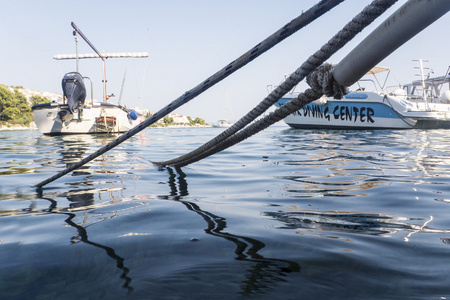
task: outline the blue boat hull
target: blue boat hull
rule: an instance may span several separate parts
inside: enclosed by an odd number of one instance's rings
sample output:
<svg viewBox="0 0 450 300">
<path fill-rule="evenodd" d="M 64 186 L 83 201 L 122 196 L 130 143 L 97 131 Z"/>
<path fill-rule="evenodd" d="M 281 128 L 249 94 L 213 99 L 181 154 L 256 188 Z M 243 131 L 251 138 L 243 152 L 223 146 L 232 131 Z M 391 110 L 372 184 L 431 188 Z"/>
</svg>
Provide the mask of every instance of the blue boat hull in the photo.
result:
<svg viewBox="0 0 450 300">
<path fill-rule="evenodd" d="M 414 128 L 417 122 L 403 117 L 390 107 L 384 103 L 380 102 L 368 102 L 341 100 L 331 100 L 322 105 L 314 103 L 310 103 L 284 119 L 288 125 L 294 128 L 335 129 L 407 129 Z M 275 105 L 279 107 L 292 100 L 292 98 L 282 98 Z"/>
</svg>

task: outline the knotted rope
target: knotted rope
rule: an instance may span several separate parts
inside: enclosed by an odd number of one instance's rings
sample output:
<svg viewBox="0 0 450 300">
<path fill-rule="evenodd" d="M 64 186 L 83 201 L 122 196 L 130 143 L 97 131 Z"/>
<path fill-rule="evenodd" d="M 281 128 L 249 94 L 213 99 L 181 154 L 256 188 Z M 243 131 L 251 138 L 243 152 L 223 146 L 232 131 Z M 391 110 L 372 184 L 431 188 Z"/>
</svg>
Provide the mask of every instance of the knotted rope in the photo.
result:
<svg viewBox="0 0 450 300">
<path fill-rule="evenodd" d="M 213 139 L 189 153 L 177 158 L 167 161 L 153 163 L 162 166 L 170 166 L 181 167 L 200 160 L 223 150 L 241 141 L 281 120 L 310 102 L 321 97 L 324 94 L 331 97 L 341 98 L 345 93 L 345 88 L 339 86 L 334 79 L 325 69 L 329 70 L 330 66 L 325 66 L 309 79 L 309 84 L 312 85 L 312 90 L 307 90 L 296 99 L 290 102 L 237 134 L 237 132 L 249 124 L 257 118 L 308 75 L 340 49 L 361 31 L 396 2 L 398 0 L 375 0 L 351 21 L 318 51 L 314 54 L 293 73 L 279 86 L 273 91 L 258 105 L 236 123 Z"/>
<path fill-rule="evenodd" d="M 340 85 L 334 78 L 332 73 L 333 67 L 331 64 L 324 64 L 312 72 L 308 75 L 306 81 L 313 91 L 320 93 L 328 97 L 332 97 L 336 99 L 342 99 L 343 96 L 348 93 L 347 87 Z"/>
<path fill-rule="evenodd" d="M 308 76 L 307 81 L 312 87 L 304 92 L 298 95 L 298 97 L 287 103 L 265 117 L 255 122 L 247 127 L 243 130 L 222 140 L 215 145 L 200 153 L 195 156 L 187 157 L 179 163 L 172 165 L 176 167 L 182 167 L 200 160 L 216 153 L 224 150 L 240 142 L 265 129 L 303 107 L 312 101 L 321 98 L 326 92 L 326 96 L 340 98 L 347 93 L 346 87 L 340 85 L 335 81 L 331 71 L 334 68 L 329 64 L 325 64 L 313 72 Z"/>
</svg>

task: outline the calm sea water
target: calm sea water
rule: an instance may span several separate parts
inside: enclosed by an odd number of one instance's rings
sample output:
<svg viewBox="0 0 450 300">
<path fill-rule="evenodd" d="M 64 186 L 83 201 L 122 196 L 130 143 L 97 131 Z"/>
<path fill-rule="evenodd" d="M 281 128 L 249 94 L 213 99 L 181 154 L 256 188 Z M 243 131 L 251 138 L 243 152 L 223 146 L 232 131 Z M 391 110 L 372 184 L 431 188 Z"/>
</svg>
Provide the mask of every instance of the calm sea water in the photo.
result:
<svg viewBox="0 0 450 300">
<path fill-rule="evenodd" d="M 273 127 L 226 151 L 181 169 L 159 169 L 150 162 L 173 158 L 186 153 L 220 133 L 221 129 L 207 128 L 177 129 L 147 129 L 95 161 L 37 191 L 31 187 L 96 150 L 115 137 L 98 135 L 47 137 L 36 131 L 0 132 L 0 299 L 375 299 L 450 299 L 450 130 L 373 131 L 310 131 Z"/>
</svg>

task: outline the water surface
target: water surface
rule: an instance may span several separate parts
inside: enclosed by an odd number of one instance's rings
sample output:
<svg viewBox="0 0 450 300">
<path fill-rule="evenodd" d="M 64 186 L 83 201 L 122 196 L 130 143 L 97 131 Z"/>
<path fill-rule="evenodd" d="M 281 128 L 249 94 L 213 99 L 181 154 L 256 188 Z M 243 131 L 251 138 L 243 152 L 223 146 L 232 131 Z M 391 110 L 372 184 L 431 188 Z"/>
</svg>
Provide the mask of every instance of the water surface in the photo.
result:
<svg viewBox="0 0 450 300">
<path fill-rule="evenodd" d="M 158 168 L 150 162 L 170 159 L 186 153 L 220 133 L 217 128 L 147 129 L 96 160 L 37 191 L 32 186 L 53 175 L 114 139 L 105 135 L 90 135 L 47 137 L 36 131 L 0 131 L 0 299 L 301 299 L 450 299 L 450 130 L 369 131 L 330 131 L 296 130 L 285 127 L 273 127 L 224 152 L 183 168 Z"/>
</svg>

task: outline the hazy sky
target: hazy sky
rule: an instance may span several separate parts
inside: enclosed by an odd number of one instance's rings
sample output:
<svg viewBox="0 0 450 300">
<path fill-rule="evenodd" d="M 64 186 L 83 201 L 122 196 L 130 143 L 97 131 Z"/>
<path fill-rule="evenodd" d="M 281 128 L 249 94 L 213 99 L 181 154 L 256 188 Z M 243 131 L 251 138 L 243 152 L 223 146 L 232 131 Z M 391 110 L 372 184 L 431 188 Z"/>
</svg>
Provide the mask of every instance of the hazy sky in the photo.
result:
<svg viewBox="0 0 450 300">
<path fill-rule="evenodd" d="M 160 109 L 222 68 L 294 18 L 315 4 L 319 0 L 146 0 L 46 1 L 9 0 L 1 1 L 0 36 L 0 83 L 6 85 L 19 85 L 37 90 L 61 93 L 61 79 L 64 74 L 75 70 L 75 61 L 55 61 L 52 55 L 75 53 L 75 43 L 70 24 L 72 20 L 100 51 L 111 52 L 147 52 L 151 55 L 147 59 L 108 59 L 107 65 L 108 93 L 114 93 L 118 101 L 125 70 L 126 76 L 122 100 L 122 105 L 147 107 L 153 112 Z M 292 36 L 242 69 L 176 111 L 181 114 L 203 118 L 210 122 L 223 118 L 238 119 L 262 100 L 267 94 L 267 86 L 279 84 L 285 75 L 294 71 L 371 1 L 365 0 L 347 0 L 315 22 Z M 429 59 L 428 66 L 434 69 L 436 75 L 443 75 L 450 64 L 450 40 L 448 35 L 450 20 L 450 14 L 447 14 L 407 43 L 380 64 L 391 68 L 390 83 L 405 83 L 416 79 L 413 59 Z M 102 64 L 100 59 L 80 61 L 80 72 L 94 80 L 94 98 L 102 99 Z M 380 23 L 407 1 L 403 0 L 398 3 L 348 45 L 330 59 L 329 63 L 337 63 Z M 80 38 L 79 53 L 92 53 L 91 49 Z"/>
</svg>

